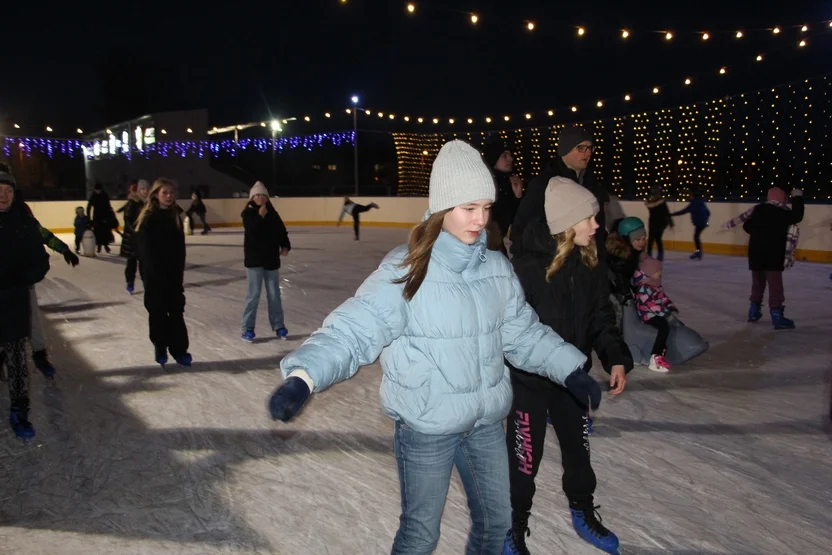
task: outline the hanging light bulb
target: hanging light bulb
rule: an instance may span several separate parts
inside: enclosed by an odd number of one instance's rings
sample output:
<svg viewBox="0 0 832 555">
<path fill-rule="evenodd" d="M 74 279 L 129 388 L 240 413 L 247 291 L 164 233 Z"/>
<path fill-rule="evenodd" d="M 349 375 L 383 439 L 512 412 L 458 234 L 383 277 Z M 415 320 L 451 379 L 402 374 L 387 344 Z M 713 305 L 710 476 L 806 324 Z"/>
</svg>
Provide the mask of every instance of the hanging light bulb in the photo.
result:
<svg viewBox="0 0 832 555">
<path fill-rule="evenodd" d="M 533 31 L 535 29 L 535 25 L 534 22 L 530 21 L 528 21 L 526 26 L 529 31 Z"/>
<path fill-rule="evenodd" d="M 772 29 L 773 34 L 779 34 L 781 31 L 779 27 L 776 27 Z"/>
<path fill-rule="evenodd" d="M 808 30 L 808 26 L 804 25 L 803 25 L 801 29 L 802 32 L 807 32 Z"/>
<path fill-rule="evenodd" d="M 471 23 L 473 24 L 477 24 L 479 20 L 479 18 L 477 14 L 473 14 L 473 12 L 470 16 Z"/>
<path fill-rule="evenodd" d="M 658 87 L 654 87 L 652 92 L 654 93 L 652 94 L 658 94 L 660 91 Z"/>
<path fill-rule="evenodd" d="M 474 121 L 472 118 L 468 118 L 467 120 L 468 124 L 473 124 L 473 120 Z"/>
<path fill-rule="evenodd" d="M 554 116 L 554 111 L 552 110 L 550 110 L 546 113 L 550 116 Z"/>
<path fill-rule="evenodd" d="M 719 73 L 722 75 L 726 74 L 726 68 L 722 67 L 724 68 L 720 68 Z"/>
<path fill-rule="evenodd" d="M 702 40 L 706 41 L 710 39 L 709 33 L 706 32 L 702 34 Z"/>
<path fill-rule="evenodd" d="M 486 123 L 490 123 L 492 122 L 492 118 L 490 117 L 486 117 L 485 119 Z"/>
<path fill-rule="evenodd" d="M 585 34 L 585 30 L 583 27 L 579 27 L 577 30 L 578 37 L 579 36 L 584 36 Z"/>
<path fill-rule="evenodd" d="M 691 80 L 690 78 L 686 78 L 684 83 L 685 85 L 689 85 L 691 84 Z"/>
<path fill-rule="evenodd" d="M 505 117 L 504 115 L 504 119 L 506 122 L 510 121 L 510 116 L 506 115 Z"/>
<path fill-rule="evenodd" d="M 406 7 L 408 13 L 412 14 L 414 13 L 416 8 L 414 4 L 412 3 L 408 3 Z"/>
<path fill-rule="evenodd" d="M 409 122 L 410 121 L 410 117 L 408 116 L 406 116 L 403 118 L 405 122 Z"/>
<path fill-rule="evenodd" d="M 572 106 L 571 109 L 572 113 L 577 112 L 578 109 L 577 106 Z"/>
<path fill-rule="evenodd" d="M 737 31 L 736 36 L 738 39 L 743 37 L 743 32 L 741 31 Z"/>
<path fill-rule="evenodd" d="M 801 47 L 801 48 L 806 46 L 806 44 L 807 44 L 805 40 L 801 40 L 798 46 Z"/>
<path fill-rule="evenodd" d="M 603 106 L 603 101 L 599 100 L 596 105 L 598 108 L 602 108 Z"/>
<path fill-rule="evenodd" d="M 424 119 L 425 118 L 420 117 L 417 119 L 418 123 L 423 123 Z"/>
<path fill-rule="evenodd" d="M 327 112 L 328 113 L 326 113 L 323 115 L 327 118 L 331 118 L 331 114 Z"/>
<path fill-rule="evenodd" d="M 439 123 L 439 119 L 437 118 L 435 118 L 432 120 L 434 124 L 438 124 Z"/>
<path fill-rule="evenodd" d="M 627 94 L 626 94 L 624 98 L 625 101 L 628 102 L 631 100 L 631 95 Z"/>
<path fill-rule="evenodd" d="M 669 41 L 673 39 L 673 35 L 672 32 L 667 32 L 665 36 L 665 39 Z"/>
<path fill-rule="evenodd" d="M 625 39 L 629 38 L 630 34 L 626 29 L 624 30 L 622 30 L 621 36 L 624 40 Z"/>
<path fill-rule="evenodd" d="M 455 119 L 451 118 L 449 120 L 449 124 L 453 124 L 455 123 Z"/>
<path fill-rule="evenodd" d="M 525 118 L 528 120 L 532 119 L 532 114 L 528 113 L 526 115 L 525 113 Z"/>
<path fill-rule="evenodd" d="M 758 55 L 756 58 L 757 63 L 758 62 L 761 62 L 763 60 L 763 56 L 762 55 Z"/>
</svg>

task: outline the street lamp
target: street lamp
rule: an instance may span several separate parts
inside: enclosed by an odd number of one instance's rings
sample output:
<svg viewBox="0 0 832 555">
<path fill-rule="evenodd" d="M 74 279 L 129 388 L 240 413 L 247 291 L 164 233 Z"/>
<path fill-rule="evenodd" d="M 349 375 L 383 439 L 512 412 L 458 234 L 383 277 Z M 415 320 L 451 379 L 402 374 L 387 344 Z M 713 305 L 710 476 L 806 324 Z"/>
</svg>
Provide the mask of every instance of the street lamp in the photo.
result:
<svg viewBox="0 0 832 555">
<path fill-rule="evenodd" d="M 271 131 L 272 135 L 272 186 L 276 189 L 276 133 L 282 131 L 281 125 L 278 120 L 272 120 L 270 124 Z"/>
<path fill-rule="evenodd" d="M 354 180 L 355 196 L 359 196 L 359 177 L 358 154 L 358 135 L 357 120 L 359 97 L 354 95 L 351 99 L 353 106 L 352 115 L 353 113 L 354 133 Z"/>
</svg>

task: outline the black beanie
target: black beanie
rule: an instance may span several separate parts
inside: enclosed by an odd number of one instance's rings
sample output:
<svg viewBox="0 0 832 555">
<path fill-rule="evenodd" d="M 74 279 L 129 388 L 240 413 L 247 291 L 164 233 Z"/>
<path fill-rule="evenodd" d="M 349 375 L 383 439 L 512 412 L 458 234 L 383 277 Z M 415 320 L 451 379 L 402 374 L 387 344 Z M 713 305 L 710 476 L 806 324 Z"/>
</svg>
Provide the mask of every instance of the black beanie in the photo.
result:
<svg viewBox="0 0 832 555">
<path fill-rule="evenodd" d="M 592 142 L 592 137 L 584 128 L 577 126 L 567 126 L 560 132 L 557 149 L 558 156 L 562 157 L 565 156 L 581 143 L 587 141 Z"/>
<path fill-rule="evenodd" d="M 489 168 L 493 170 L 502 154 L 507 151 L 511 151 L 507 144 L 497 136 L 496 137 L 489 139 L 483 148 L 483 156 L 485 161 Z"/>
<path fill-rule="evenodd" d="M 16 188 L 16 181 L 14 177 L 10 173 L 4 172 L 0 172 L 0 183 L 9 185 L 13 188 Z"/>
</svg>

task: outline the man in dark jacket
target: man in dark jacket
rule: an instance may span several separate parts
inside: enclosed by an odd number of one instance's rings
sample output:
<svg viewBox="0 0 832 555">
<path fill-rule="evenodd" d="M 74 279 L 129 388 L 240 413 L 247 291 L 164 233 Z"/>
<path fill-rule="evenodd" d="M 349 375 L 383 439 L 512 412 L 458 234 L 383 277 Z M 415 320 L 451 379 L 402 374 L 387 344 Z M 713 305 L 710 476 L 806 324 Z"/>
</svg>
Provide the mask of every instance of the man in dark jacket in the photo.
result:
<svg viewBox="0 0 832 555">
<path fill-rule="evenodd" d="M 551 177 L 565 177 L 580 184 L 593 193 L 599 204 L 600 210 L 595 219 L 601 228 L 595 236 L 599 259 L 605 259 L 605 208 L 609 200 L 609 195 L 596 179 L 592 171 L 588 167 L 594 147 L 591 135 L 581 127 L 568 126 L 561 131 L 558 142 L 557 157 L 548 164 L 542 173 L 529 183 L 524 196 L 517 210 L 512 227 L 512 237 L 511 253 L 515 258 L 524 255 L 524 228 L 533 221 L 545 221 L 544 208 L 544 193 Z"/>
<path fill-rule="evenodd" d="M 278 213 L 269 201 L 268 190 L 259 180 L 251 189 L 249 203 L 241 214 L 245 228 L 244 245 L 244 264 L 247 269 L 248 289 L 242 320 L 242 340 L 252 342 L 255 337 L 256 315 L 263 283 L 266 287 L 269 320 L 272 329 L 281 339 L 287 339 L 288 331 L 285 326 L 279 282 L 279 269 L 281 265 L 281 255 L 285 256 L 290 252 L 291 246 L 286 228 Z"/>
<path fill-rule="evenodd" d="M 513 172 L 513 157 L 511 149 L 498 136 L 488 141 L 484 148 L 483 156 L 488 166 L 493 169 L 497 190 L 497 199 L 491 209 L 491 222 L 498 228 L 501 241 L 505 239 L 511 225 L 523 194 L 523 183 L 521 178 Z M 501 251 L 506 253 L 505 248 L 501 243 Z"/>
<path fill-rule="evenodd" d="M 29 292 L 31 286 L 41 281 L 49 270 L 49 259 L 44 249 L 37 221 L 28 215 L 22 203 L 15 198 L 16 181 L 12 175 L 6 172 L 0 172 L 0 262 L 0 343 L 0 347 L 6 367 L 10 397 L 10 425 L 19 438 L 27 440 L 35 436 L 35 431 L 29 420 L 28 373 L 26 359 L 26 340 L 30 334 L 31 320 Z"/>
</svg>

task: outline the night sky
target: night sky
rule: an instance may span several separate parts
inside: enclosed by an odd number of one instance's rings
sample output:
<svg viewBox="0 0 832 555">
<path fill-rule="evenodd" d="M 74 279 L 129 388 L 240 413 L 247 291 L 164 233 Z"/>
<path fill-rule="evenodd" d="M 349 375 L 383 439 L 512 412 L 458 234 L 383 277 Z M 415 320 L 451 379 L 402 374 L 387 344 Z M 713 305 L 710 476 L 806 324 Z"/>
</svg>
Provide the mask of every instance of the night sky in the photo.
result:
<svg viewBox="0 0 832 555">
<path fill-rule="evenodd" d="M 583 118 L 660 108 L 767 87 L 832 71 L 832 27 L 815 24 L 805 36 L 809 46 L 797 49 L 801 32 L 787 26 L 832 20 L 832 3 L 825 1 L 559 1 L 514 0 L 510 2 L 437 0 L 416 2 L 416 15 L 409 16 L 399 0 L 285 0 L 274 2 L 226 2 L 212 9 L 209 3 L 194 3 L 190 11 L 180 2 L 75 3 L 71 2 L 11 2 L 4 6 L 5 81 L 0 90 L 0 125 L 20 124 L 24 135 L 42 135 L 46 124 L 56 128 L 55 136 L 72 136 L 77 126 L 89 131 L 155 111 L 208 108 L 212 126 L 268 119 L 270 112 L 281 117 L 311 115 L 317 122 L 327 110 L 339 116 L 322 124 L 333 130 L 352 127 L 344 111 L 354 93 L 371 109 L 404 116 L 476 118 L 563 109 L 563 118 L 574 118 L 564 108 L 577 103 Z M 413 124 L 367 119 L 363 127 L 414 129 Z M 777 24 L 784 30 L 779 36 L 756 30 Z M 630 106 L 620 102 L 625 92 L 637 92 Z M 695 32 L 708 30 L 714 38 L 705 44 Z M 647 90 L 664 83 L 661 96 L 652 98 Z M 657 30 L 672 30 L 676 38 L 668 43 Z M 621 27 L 634 33 L 626 43 L 619 38 Z M 538 27 L 530 34 L 522 21 L 533 20 Z M 609 99 L 603 110 L 593 108 L 597 99 Z M 477 26 L 470 25 L 470 11 L 481 16 Z M 686 89 L 680 83 L 690 75 L 695 85 Z M 577 25 L 585 26 L 587 34 L 578 40 Z M 741 41 L 733 37 L 738 28 L 747 32 Z M 759 52 L 767 56 L 761 65 L 753 60 Z M 717 74 L 721 66 L 730 68 L 725 78 Z M 302 124 L 295 124 L 291 133 L 303 133 Z"/>
</svg>

